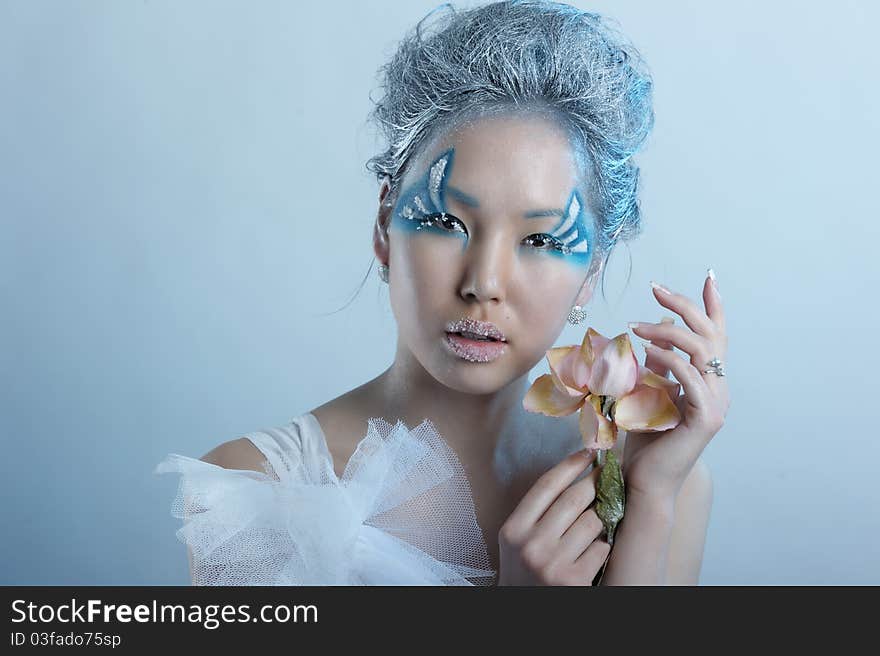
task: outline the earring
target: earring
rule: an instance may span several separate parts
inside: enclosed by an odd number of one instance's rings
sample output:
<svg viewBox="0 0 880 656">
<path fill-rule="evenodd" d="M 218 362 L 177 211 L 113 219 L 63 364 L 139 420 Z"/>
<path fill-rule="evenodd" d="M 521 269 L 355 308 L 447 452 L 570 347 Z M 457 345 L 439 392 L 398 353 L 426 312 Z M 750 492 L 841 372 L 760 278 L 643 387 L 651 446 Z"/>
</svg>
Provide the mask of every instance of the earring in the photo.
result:
<svg viewBox="0 0 880 656">
<path fill-rule="evenodd" d="M 583 307 L 579 305 L 574 305 L 570 310 L 567 319 L 568 323 L 575 325 L 581 323 L 586 318 L 587 314 Z"/>
<path fill-rule="evenodd" d="M 389 277 L 389 266 L 382 264 L 378 268 L 378 273 L 379 277 L 383 282 L 388 283 Z"/>
</svg>

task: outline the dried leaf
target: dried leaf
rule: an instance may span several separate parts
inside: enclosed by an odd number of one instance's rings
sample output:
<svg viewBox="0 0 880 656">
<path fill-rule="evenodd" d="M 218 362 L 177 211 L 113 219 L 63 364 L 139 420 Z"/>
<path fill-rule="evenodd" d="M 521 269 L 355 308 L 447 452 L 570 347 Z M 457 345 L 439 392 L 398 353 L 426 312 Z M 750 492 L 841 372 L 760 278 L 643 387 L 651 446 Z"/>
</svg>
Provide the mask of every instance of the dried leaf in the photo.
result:
<svg viewBox="0 0 880 656">
<path fill-rule="evenodd" d="M 604 453 L 605 458 L 599 476 L 597 491 L 596 513 L 603 523 L 609 544 L 613 546 L 614 534 L 617 526 L 624 516 L 625 500 L 625 492 L 624 483 L 619 462 L 612 449 L 608 449 Z"/>
</svg>

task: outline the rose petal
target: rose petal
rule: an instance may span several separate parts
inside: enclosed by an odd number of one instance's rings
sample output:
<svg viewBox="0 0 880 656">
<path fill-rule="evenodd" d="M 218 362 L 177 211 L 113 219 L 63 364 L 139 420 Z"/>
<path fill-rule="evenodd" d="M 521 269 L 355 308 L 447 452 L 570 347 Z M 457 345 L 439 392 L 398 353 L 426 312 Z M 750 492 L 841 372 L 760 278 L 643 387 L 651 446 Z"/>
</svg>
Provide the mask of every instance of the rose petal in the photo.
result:
<svg viewBox="0 0 880 656">
<path fill-rule="evenodd" d="M 581 370 L 585 363 L 580 366 L 576 364 L 582 360 L 577 346 L 553 347 L 545 353 L 550 370 L 550 374 L 559 391 L 572 395 L 577 394 L 585 395 L 585 389 L 588 378 Z"/>
<path fill-rule="evenodd" d="M 608 341 L 596 357 L 591 367 L 591 373 L 588 388 L 594 394 L 619 398 L 630 392 L 637 384 L 639 372 L 639 365 L 627 334 L 623 333 Z"/>
<path fill-rule="evenodd" d="M 585 394 L 581 393 L 570 395 L 560 390 L 549 374 L 545 374 L 538 377 L 527 392 L 523 400 L 523 406 L 525 410 L 555 417 L 570 415 L 582 405 Z"/>
<path fill-rule="evenodd" d="M 632 431 L 654 432 L 667 430 L 676 427 L 681 419 L 679 411 L 664 389 L 646 386 L 637 388 L 632 392 L 617 400 L 614 407 L 613 414 L 616 425 L 623 430 Z"/>
</svg>

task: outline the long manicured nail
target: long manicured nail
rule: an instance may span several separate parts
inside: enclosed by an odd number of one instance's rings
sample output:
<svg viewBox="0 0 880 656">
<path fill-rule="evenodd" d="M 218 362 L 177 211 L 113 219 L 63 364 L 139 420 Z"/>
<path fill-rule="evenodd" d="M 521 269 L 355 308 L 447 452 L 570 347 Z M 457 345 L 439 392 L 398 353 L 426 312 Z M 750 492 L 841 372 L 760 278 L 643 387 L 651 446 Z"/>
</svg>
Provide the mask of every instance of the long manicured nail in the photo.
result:
<svg viewBox="0 0 880 656">
<path fill-rule="evenodd" d="M 711 280 L 716 293 L 720 296 L 720 292 L 719 290 L 716 276 L 712 268 L 708 268 L 707 272 L 708 276 Z"/>
<path fill-rule="evenodd" d="M 650 280 L 651 286 L 655 289 L 657 289 L 664 293 L 669 294 L 673 293 L 668 289 L 652 280 L 651 282 Z"/>
</svg>

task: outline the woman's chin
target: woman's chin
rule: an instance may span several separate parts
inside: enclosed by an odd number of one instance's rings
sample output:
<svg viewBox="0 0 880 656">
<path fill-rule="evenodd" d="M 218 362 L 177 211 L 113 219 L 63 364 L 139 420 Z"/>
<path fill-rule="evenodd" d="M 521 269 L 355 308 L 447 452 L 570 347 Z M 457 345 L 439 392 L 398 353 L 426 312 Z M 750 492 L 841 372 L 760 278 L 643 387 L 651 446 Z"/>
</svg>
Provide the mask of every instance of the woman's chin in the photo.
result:
<svg viewBox="0 0 880 656">
<path fill-rule="evenodd" d="M 451 360 L 439 371 L 431 373 L 435 379 L 446 387 L 461 393 L 475 395 L 487 395 L 499 392 L 515 379 L 509 367 L 497 362 L 489 363 L 475 363 Z"/>
</svg>

